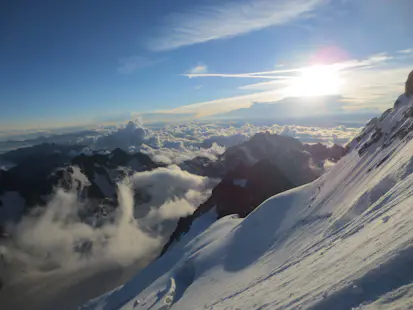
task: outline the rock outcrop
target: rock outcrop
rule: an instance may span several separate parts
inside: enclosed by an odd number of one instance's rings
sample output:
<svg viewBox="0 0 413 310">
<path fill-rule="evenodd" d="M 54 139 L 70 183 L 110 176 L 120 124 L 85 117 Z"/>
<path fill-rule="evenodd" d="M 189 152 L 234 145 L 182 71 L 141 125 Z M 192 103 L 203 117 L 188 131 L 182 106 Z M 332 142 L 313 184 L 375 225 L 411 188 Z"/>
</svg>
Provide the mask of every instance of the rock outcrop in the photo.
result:
<svg viewBox="0 0 413 310">
<path fill-rule="evenodd" d="M 326 160 L 330 160 L 331 161 L 336 162 L 342 158 L 344 156 L 345 152 L 345 148 L 339 145 L 335 144 L 333 146 L 329 147 L 325 145 L 320 143 L 315 143 L 317 144 L 306 144 L 304 145 L 304 149 L 312 155 L 313 161 L 317 164 Z"/>
<path fill-rule="evenodd" d="M 408 77 L 405 84 L 405 94 L 408 96 L 412 96 L 413 94 L 413 70 L 408 76 Z"/>
</svg>

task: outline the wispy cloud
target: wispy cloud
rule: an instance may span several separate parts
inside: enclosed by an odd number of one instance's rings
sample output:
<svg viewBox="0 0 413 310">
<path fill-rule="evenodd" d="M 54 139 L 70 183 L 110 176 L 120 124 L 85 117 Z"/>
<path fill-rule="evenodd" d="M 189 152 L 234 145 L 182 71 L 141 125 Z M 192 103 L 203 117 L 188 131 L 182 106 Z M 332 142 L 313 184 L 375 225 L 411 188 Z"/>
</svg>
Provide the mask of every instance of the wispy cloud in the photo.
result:
<svg viewBox="0 0 413 310">
<path fill-rule="evenodd" d="M 266 103 L 278 101 L 284 98 L 283 93 L 277 90 L 271 90 L 273 91 L 262 92 L 245 95 L 219 99 L 205 102 L 198 103 L 177 108 L 169 110 L 157 111 L 157 113 L 162 114 L 173 114 L 184 115 L 188 117 L 193 117 L 197 118 L 219 114 L 231 111 L 237 109 L 242 108 L 246 108 L 250 106 L 256 102 Z"/>
<path fill-rule="evenodd" d="M 413 54 L 413 48 L 409 49 L 405 49 L 397 51 L 397 53 L 402 54 Z"/>
<path fill-rule="evenodd" d="M 348 109 L 375 107 L 382 109 L 392 104 L 397 95 L 402 93 L 405 79 L 410 70 L 409 67 L 413 65 L 412 61 L 408 62 L 398 51 L 392 54 L 382 53 L 372 55 L 363 59 L 354 59 L 323 65 L 329 70 L 335 71 L 344 82 L 335 95 L 342 97 L 341 101 L 348 105 Z M 196 116 L 206 116 L 224 113 L 236 109 L 248 107 L 257 102 L 270 103 L 278 101 L 293 95 L 294 85 L 302 78 L 302 74 L 313 67 L 288 68 L 284 70 L 277 70 L 236 74 L 226 73 L 184 74 L 189 77 L 208 78 L 220 77 L 224 78 L 267 79 L 267 81 L 258 83 L 245 85 L 237 88 L 243 90 L 261 91 L 255 93 L 193 104 L 166 111 L 159 111 L 163 113 L 173 113 Z"/>
<path fill-rule="evenodd" d="M 142 56 L 134 55 L 136 56 L 125 57 L 118 60 L 117 72 L 120 74 L 131 74 L 143 68 L 160 62 L 164 60 L 152 60 Z"/>
<path fill-rule="evenodd" d="M 191 71 L 182 75 L 190 78 L 201 77 L 211 77 L 234 78 L 245 78 L 264 79 L 268 79 L 275 80 L 280 79 L 282 80 L 291 79 L 298 74 L 310 68 L 310 66 L 306 67 L 277 70 L 256 72 L 246 73 L 238 73 L 234 74 L 230 73 L 207 73 Z M 366 59 L 360 60 L 355 59 L 341 62 L 328 64 L 340 70 L 346 70 L 358 68 L 368 68 L 385 62 L 394 58 L 386 53 L 379 53 L 370 56 Z"/>
<path fill-rule="evenodd" d="M 202 64 L 198 64 L 198 65 L 194 67 L 189 70 L 188 69 L 188 74 L 185 74 L 190 77 L 192 75 L 205 74 L 208 70 L 207 66 Z"/>
<path fill-rule="evenodd" d="M 214 77 L 233 78 L 247 78 L 268 79 L 282 79 L 280 78 L 287 79 L 291 77 L 287 76 L 279 76 L 275 75 L 271 76 L 269 75 L 265 75 L 268 73 L 264 72 L 261 74 L 247 73 L 237 74 L 217 73 L 195 74 L 197 73 L 182 74 L 190 78 L 201 77 Z M 301 70 L 294 70 L 294 72 L 298 72 Z"/>
<path fill-rule="evenodd" d="M 242 1 L 234 1 L 223 3 L 218 5 L 200 6 L 189 11 L 169 15 L 165 18 L 163 26 L 159 35 L 148 42 L 149 48 L 155 51 L 162 51 L 175 49 L 184 46 L 225 38 L 232 37 L 265 28 L 270 26 L 283 25 L 299 19 L 309 18 L 311 13 L 318 8 L 330 0 L 244 0 Z"/>
</svg>

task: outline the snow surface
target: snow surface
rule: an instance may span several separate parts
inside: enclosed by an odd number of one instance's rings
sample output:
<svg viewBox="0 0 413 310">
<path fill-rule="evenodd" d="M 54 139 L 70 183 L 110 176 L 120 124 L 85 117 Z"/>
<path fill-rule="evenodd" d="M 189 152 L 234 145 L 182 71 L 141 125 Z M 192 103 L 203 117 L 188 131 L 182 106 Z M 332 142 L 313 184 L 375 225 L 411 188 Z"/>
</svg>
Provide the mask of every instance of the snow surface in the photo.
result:
<svg viewBox="0 0 413 310">
<path fill-rule="evenodd" d="M 395 131 L 412 126 L 412 118 L 405 118 L 404 114 L 412 104 L 412 100 L 401 96 L 401 104 L 366 131 L 360 141 L 352 144 L 349 154 L 332 167 L 327 173 L 314 182 L 274 196 L 263 203 L 244 220 L 229 216 L 214 222 L 214 215 L 210 212 L 197 219 L 188 233 L 164 255 L 155 261 L 124 285 L 84 305 L 82 309 L 191 309 L 336 309 L 406 309 L 412 307 L 413 288 L 413 143 L 411 132 L 403 139 L 390 139 Z M 373 139 L 374 132 L 379 127 L 384 134 L 376 143 L 371 144 L 361 156 L 358 152 L 361 146 Z"/>
<path fill-rule="evenodd" d="M 71 166 L 71 167 L 73 170 L 72 177 L 73 181 L 77 180 L 80 187 L 79 189 L 81 190 L 86 187 L 91 185 L 86 175 L 83 174 L 81 170 L 78 166 Z"/>
</svg>

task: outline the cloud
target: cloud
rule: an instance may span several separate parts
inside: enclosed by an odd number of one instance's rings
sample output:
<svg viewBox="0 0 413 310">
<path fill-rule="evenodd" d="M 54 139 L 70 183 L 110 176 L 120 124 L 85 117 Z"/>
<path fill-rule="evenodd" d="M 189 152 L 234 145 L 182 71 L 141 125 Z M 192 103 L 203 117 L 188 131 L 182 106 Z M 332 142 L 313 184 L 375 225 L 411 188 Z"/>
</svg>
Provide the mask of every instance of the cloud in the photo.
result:
<svg viewBox="0 0 413 310">
<path fill-rule="evenodd" d="M 139 119 L 128 122 L 128 124 L 119 128 L 115 131 L 108 132 L 108 133 L 97 137 L 94 142 L 91 146 L 95 149 L 108 149 L 112 150 L 116 148 L 120 148 L 126 150 L 131 146 L 136 147 L 140 146 L 143 142 L 148 134 L 148 130 L 144 127 Z"/>
<path fill-rule="evenodd" d="M 235 78 L 247 78 L 270 79 L 286 79 L 293 78 L 290 76 L 281 76 L 275 74 L 286 73 L 294 73 L 301 72 L 304 68 L 296 68 L 292 69 L 282 70 L 264 71 L 262 72 L 242 73 L 238 74 L 222 73 L 189 73 L 182 75 L 190 78 L 199 77 L 212 77 Z"/>
<path fill-rule="evenodd" d="M 193 73 L 185 74 L 183 75 L 191 78 L 198 77 L 212 77 L 235 78 L 269 79 L 285 81 L 292 80 L 299 74 L 308 70 L 312 68 L 312 66 L 305 66 L 307 67 L 296 68 L 277 70 L 256 72 L 235 74 L 221 73 Z M 386 53 L 379 53 L 369 56 L 368 58 L 361 60 L 354 59 L 340 62 L 336 63 L 326 64 L 326 66 L 330 66 L 337 70 L 347 70 L 357 68 L 368 68 L 374 65 L 378 65 L 394 58 Z M 293 74 L 291 75 L 283 75 L 285 74 Z"/>
<path fill-rule="evenodd" d="M 122 58 L 118 60 L 117 72 L 120 74 L 128 75 L 126 74 L 132 74 L 141 69 L 157 63 L 163 60 L 152 60 L 145 57 L 139 56 L 131 56 L 129 57 Z"/>
<path fill-rule="evenodd" d="M 234 1 L 218 4 L 220 5 L 199 6 L 189 11 L 171 14 L 165 17 L 163 21 L 162 29 L 158 36 L 151 39 L 148 43 L 149 48 L 155 51 L 162 51 L 175 49 L 181 47 L 219 39 L 232 37 L 272 26 L 283 25 L 299 19 L 310 18 L 309 14 L 327 2 L 329 2 L 325 0 L 245 0 L 243 1 Z"/>
<path fill-rule="evenodd" d="M 413 63 L 403 56 L 400 51 L 392 54 L 384 53 L 373 54 L 363 59 L 350 59 L 337 62 L 328 62 L 317 67 L 327 72 L 334 72 L 340 82 L 340 86 L 334 88 L 334 94 L 342 97 L 342 102 L 347 104 L 346 110 L 375 107 L 383 109 L 393 103 L 395 97 L 403 92 L 403 84 L 410 69 L 408 69 Z M 188 114 L 194 117 L 202 117 L 222 114 L 234 110 L 251 106 L 255 102 L 267 103 L 280 101 L 291 96 L 301 96 L 295 89 L 302 88 L 303 75 L 310 70 L 318 70 L 316 66 L 303 66 L 305 67 L 290 68 L 267 71 L 244 73 L 193 73 L 185 75 L 191 78 L 216 78 L 267 79 L 268 81 L 240 86 L 239 90 L 260 91 L 250 94 L 218 99 L 210 101 L 197 103 L 162 112 L 167 113 Z M 326 84 L 326 95 L 329 90 Z M 330 81 L 326 77 L 323 82 Z M 408 50 L 404 50 L 405 55 Z"/>
<path fill-rule="evenodd" d="M 210 148 L 215 143 L 226 148 L 240 144 L 248 140 L 249 138 L 246 134 L 242 133 L 236 133 L 238 134 L 230 135 L 221 135 L 211 136 L 203 141 L 202 145 L 207 148 Z"/>
<path fill-rule="evenodd" d="M 251 106 L 255 102 L 272 102 L 280 100 L 285 97 L 281 92 L 277 90 L 270 91 L 226 98 L 218 99 L 210 101 L 197 103 L 190 105 L 184 106 L 170 110 L 158 111 L 167 114 L 184 114 L 189 115 L 196 118 L 209 116 L 228 112 L 233 110 L 247 107 Z"/>
<path fill-rule="evenodd" d="M 402 54 L 413 54 L 413 48 L 409 49 L 405 49 L 397 51 L 397 53 Z"/>
<path fill-rule="evenodd" d="M 132 276 L 126 272 L 134 273 L 156 257 L 174 229 L 179 218 L 192 213 L 196 207 L 206 200 L 216 182 L 207 178 L 190 174 L 176 166 L 166 167 L 147 172 L 136 173 L 120 182 L 117 189 L 118 202 L 117 207 L 105 206 L 109 213 L 104 217 L 90 210 L 90 206 L 95 204 L 91 201 L 79 200 L 80 195 L 75 191 L 66 192 L 58 188 L 46 207 L 37 208 L 23 218 L 21 222 L 8 228 L 11 238 L 0 244 L 0 272 L 3 285 L 21 292 L 2 299 L 6 306 L 9 299 L 29 300 L 30 307 L 41 308 L 36 302 L 46 299 L 49 306 L 57 302 L 53 309 L 64 303 L 68 307 L 73 303 L 81 303 L 102 293 L 124 283 L 122 276 Z M 140 192 L 151 198 L 149 202 L 138 202 Z M 36 287 L 35 292 L 27 291 L 27 287 Z M 85 286 L 91 288 L 83 292 Z M 44 283 L 39 287 L 38 282 Z"/>
<path fill-rule="evenodd" d="M 189 75 L 194 74 L 202 74 L 207 72 L 208 71 L 207 66 L 202 64 L 198 64 L 198 65 L 192 68 L 188 71 L 189 73 Z"/>
</svg>

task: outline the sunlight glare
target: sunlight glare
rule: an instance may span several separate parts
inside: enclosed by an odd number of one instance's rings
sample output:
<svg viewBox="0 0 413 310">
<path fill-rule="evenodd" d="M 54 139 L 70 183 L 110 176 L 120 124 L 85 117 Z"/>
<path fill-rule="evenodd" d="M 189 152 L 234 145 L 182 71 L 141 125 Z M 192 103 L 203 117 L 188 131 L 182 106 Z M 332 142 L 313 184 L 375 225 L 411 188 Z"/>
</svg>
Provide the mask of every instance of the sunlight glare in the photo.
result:
<svg viewBox="0 0 413 310">
<path fill-rule="evenodd" d="M 340 89 L 344 82 L 340 75 L 339 70 L 335 66 L 321 65 L 317 65 L 303 69 L 300 76 L 292 80 L 291 85 L 288 90 L 288 96 L 303 97 L 320 96 L 331 95 L 335 95 L 340 93 Z"/>
</svg>

